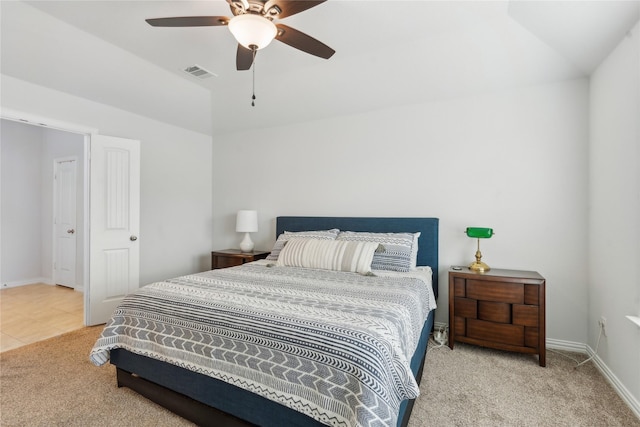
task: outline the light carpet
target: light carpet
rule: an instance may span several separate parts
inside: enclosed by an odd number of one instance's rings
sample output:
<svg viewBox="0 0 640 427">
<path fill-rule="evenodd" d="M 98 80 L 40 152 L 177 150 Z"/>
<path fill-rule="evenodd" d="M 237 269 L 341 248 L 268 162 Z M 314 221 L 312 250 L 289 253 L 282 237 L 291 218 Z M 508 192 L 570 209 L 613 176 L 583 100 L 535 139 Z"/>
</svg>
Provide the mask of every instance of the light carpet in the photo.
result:
<svg viewBox="0 0 640 427">
<path fill-rule="evenodd" d="M 421 395 L 416 402 L 409 427 L 438 426 L 611 426 L 640 427 L 640 422 L 591 363 L 575 369 L 572 361 L 555 353 L 548 353 L 546 368 L 539 367 L 536 357 L 502 352 L 457 343 L 454 352 L 447 347 L 430 348 L 421 387 Z M 0 426 L 186 426 L 190 423 L 125 388 L 117 388 L 114 366 L 96 367 L 89 362 L 88 354 L 103 327 L 90 327 L 0 354 Z"/>
</svg>

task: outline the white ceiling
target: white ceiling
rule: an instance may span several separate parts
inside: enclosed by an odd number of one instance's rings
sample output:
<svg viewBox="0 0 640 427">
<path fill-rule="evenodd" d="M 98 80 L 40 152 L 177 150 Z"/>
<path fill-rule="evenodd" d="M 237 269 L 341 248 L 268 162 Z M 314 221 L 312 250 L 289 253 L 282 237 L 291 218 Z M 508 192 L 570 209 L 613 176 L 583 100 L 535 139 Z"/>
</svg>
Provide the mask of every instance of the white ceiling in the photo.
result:
<svg viewBox="0 0 640 427">
<path fill-rule="evenodd" d="M 2 2 L 2 73 L 20 78 L 200 132 L 215 134 L 250 128 L 282 125 L 400 105 L 425 102 L 588 76 L 640 18 L 640 1 L 384 1 L 332 0 L 281 21 L 316 38 L 337 50 L 329 61 L 308 55 L 276 41 L 258 53 L 255 72 L 256 106 L 251 108 L 252 71 L 235 71 L 235 40 L 225 27 L 184 28 L 154 28 L 144 23 L 145 18 L 198 15 L 232 15 L 225 0 L 191 1 L 50 1 Z M 184 73 L 183 69 L 196 63 L 218 75 L 202 81 Z"/>
</svg>

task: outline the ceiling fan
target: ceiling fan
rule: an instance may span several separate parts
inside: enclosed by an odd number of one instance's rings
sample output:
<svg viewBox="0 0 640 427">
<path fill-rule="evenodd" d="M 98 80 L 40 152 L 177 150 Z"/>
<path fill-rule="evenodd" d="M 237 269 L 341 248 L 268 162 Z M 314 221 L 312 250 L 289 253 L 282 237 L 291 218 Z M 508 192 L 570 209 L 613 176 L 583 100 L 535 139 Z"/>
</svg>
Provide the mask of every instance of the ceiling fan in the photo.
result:
<svg viewBox="0 0 640 427">
<path fill-rule="evenodd" d="M 290 46 L 310 54 L 326 59 L 330 58 L 335 52 L 332 48 L 300 31 L 280 23 L 274 23 L 273 19 L 281 19 L 309 9 L 327 0 L 226 0 L 229 4 L 233 17 L 219 16 L 193 16 L 146 19 L 146 22 L 155 27 L 186 27 L 209 26 L 227 26 L 238 42 L 236 61 L 237 70 L 247 70 L 251 68 L 257 51 L 267 46 L 274 38 Z"/>
</svg>

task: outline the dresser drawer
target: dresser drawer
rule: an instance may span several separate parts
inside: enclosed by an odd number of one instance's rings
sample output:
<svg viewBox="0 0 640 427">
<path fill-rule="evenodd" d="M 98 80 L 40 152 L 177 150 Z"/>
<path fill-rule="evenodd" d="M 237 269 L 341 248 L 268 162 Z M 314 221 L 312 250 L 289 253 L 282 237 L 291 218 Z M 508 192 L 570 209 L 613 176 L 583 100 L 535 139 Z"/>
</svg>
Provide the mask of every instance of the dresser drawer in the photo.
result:
<svg viewBox="0 0 640 427">
<path fill-rule="evenodd" d="M 525 346 L 539 350 L 539 331 L 537 327 L 525 327 Z"/>
<path fill-rule="evenodd" d="M 525 295 L 524 304 L 531 305 L 540 305 L 539 299 L 539 295 L 540 285 L 525 285 Z"/>
<path fill-rule="evenodd" d="M 213 268 L 215 269 L 224 268 L 241 265 L 244 263 L 244 259 L 237 257 L 231 257 L 219 256 L 215 258 Z"/>
<path fill-rule="evenodd" d="M 464 298 L 455 298 L 456 310 L 456 316 L 468 318 L 477 318 L 478 316 L 477 311 L 478 303 L 476 300 Z"/>
<path fill-rule="evenodd" d="M 256 251 L 248 253 L 241 252 L 240 250 L 234 249 L 225 249 L 227 250 L 211 251 L 211 257 L 212 269 L 224 268 L 238 266 L 250 262 L 266 258 L 270 252 L 266 251 Z"/>
<path fill-rule="evenodd" d="M 499 324 L 491 322 L 474 319 L 467 319 L 466 337 L 468 337 L 485 341 L 511 345 L 516 346 L 524 346 L 525 340 L 525 335 L 524 326 L 507 324 Z"/>
<path fill-rule="evenodd" d="M 539 310 L 538 306 L 528 305 L 512 305 L 513 313 L 513 318 L 512 323 L 520 325 L 537 327 L 539 318 Z"/>
<path fill-rule="evenodd" d="M 478 301 L 478 312 L 477 319 L 500 323 L 511 323 L 512 315 L 511 305 L 506 303 L 502 303 L 486 301 Z"/>
<path fill-rule="evenodd" d="M 461 278 L 455 278 L 454 281 L 454 295 L 452 296 L 459 297 L 465 297 L 466 295 L 466 290 L 465 279 Z"/>
<path fill-rule="evenodd" d="M 469 298 L 479 300 L 500 302 L 514 304 L 524 304 L 524 284 L 514 283 L 494 282 L 483 280 L 475 280 L 471 279 L 466 281 L 466 297 Z"/>
</svg>

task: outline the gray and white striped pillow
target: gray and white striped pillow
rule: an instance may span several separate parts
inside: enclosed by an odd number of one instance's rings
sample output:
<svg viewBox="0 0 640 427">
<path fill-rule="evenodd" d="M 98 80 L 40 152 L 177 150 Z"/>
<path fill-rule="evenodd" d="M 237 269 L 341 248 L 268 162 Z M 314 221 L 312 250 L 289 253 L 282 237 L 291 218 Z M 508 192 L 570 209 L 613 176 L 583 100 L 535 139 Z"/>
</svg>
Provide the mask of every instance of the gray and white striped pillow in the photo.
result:
<svg viewBox="0 0 640 427">
<path fill-rule="evenodd" d="M 380 244 L 384 247 L 384 251 L 377 252 L 374 257 L 371 268 L 374 270 L 383 270 L 403 272 L 407 272 L 416 269 L 418 246 L 418 239 L 421 233 L 383 233 L 342 231 L 339 234 L 336 240 L 376 242 Z"/>
<path fill-rule="evenodd" d="M 329 230 L 303 231 L 299 232 L 294 232 L 286 231 L 279 235 L 272 249 L 271 253 L 267 256 L 266 260 L 276 261 L 277 260 L 282 249 L 285 245 L 287 241 L 293 237 L 314 238 L 328 240 L 335 240 L 340 230 L 338 229 L 331 229 Z"/>
<path fill-rule="evenodd" d="M 380 245 L 376 242 L 366 242 L 346 241 L 300 238 L 291 238 L 281 251 L 277 262 L 277 266 L 287 266 L 351 272 L 366 274 L 371 272 L 371 265 L 375 252 Z"/>
</svg>

